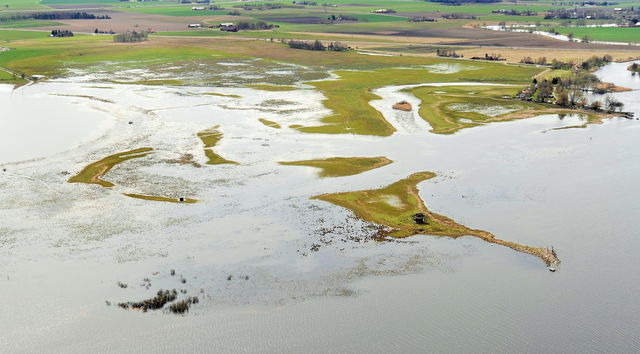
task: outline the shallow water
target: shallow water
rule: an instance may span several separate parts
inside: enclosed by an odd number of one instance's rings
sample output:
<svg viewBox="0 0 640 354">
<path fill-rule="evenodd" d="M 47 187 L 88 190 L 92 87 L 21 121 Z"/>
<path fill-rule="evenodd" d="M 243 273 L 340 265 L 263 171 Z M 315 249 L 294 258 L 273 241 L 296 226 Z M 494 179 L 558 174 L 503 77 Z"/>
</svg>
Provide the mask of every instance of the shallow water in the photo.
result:
<svg viewBox="0 0 640 354">
<path fill-rule="evenodd" d="M 0 344 L 9 351 L 86 352 L 222 351 L 271 352 L 293 351 L 316 352 L 637 352 L 640 348 L 638 251 L 640 244 L 635 223 L 640 189 L 634 187 L 640 177 L 640 150 L 635 149 L 640 122 L 617 118 L 583 129 L 549 130 L 582 123 L 578 116 L 547 115 L 527 120 L 497 123 L 464 130 L 450 136 L 429 134 L 427 124 L 413 112 L 395 117 L 391 105 L 402 98 L 418 105 L 400 86 L 375 90 L 382 99 L 372 102 L 400 131 L 388 138 L 341 135 L 308 135 L 286 128 L 279 130 L 263 126 L 257 118 L 288 124 L 312 125 L 329 112 L 321 105 L 322 96 L 310 90 L 269 92 L 238 88 L 174 88 L 116 85 L 106 90 L 66 82 L 38 83 L 38 92 L 91 95 L 115 101 L 108 113 L 115 123 L 106 133 L 77 149 L 67 150 L 45 160 L 7 165 L 8 171 L 0 175 L 0 300 L 7 305 L 0 309 L 0 324 Z M 344 225 L 350 214 L 339 207 L 307 198 L 322 193 L 378 188 L 425 169 L 440 176 L 418 185 L 428 207 L 465 225 L 493 232 L 497 237 L 535 246 L 555 246 L 563 262 L 559 272 L 550 273 L 538 259 L 472 238 L 413 237 L 400 243 L 340 242 L 340 237 L 366 234 L 366 224 L 350 221 L 355 226 L 333 232 L 334 243 L 324 245 L 318 229 Z M 187 317 L 126 312 L 103 303 L 142 299 L 161 288 L 182 287 L 204 299 Z M 275 162 L 335 156 L 387 156 L 395 163 L 352 177 L 318 179 L 313 168 L 279 165 Z M 113 188 L 65 183 L 67 175 L 108 154 L 144 146 L 155 147 L 155 154 L 121 164 L 104 177 L 117 185 Z M 198 168 L 161 162 L 189 152 L 203 162 L 202 146 L 194 133 L 218 124 L 224 136 L 215 152 L 242 164 Z M 191 205 L 152 202 L 122 197 L 123 192 L 196 197 L 203 202 Z M 296 113 L 261 110 L 263 102 L 277 99 L 291 101 Z M 187 94 L 211 91 L 242 96 L 238 98 Z M 168 274 L 171 268 L 188 278 L 184 286 Z M 139 285 L 146 276 L 154 283 L 150 290 Z M 126 290 L 115 286 L 117 280 L 130 284 Z M 313 243 L 323 244 L 318 252 L 309 251 Z"/>
<path fill-rule="evenodd" d="M 111 118 L 102 112 L 87 106 L 86 98 L 68 98 L 52 97 L 49 92 L 40 92 L 38 86 L 28 86 L 15 90 L 0 90 L 0 106 L 2 110 L 0 117 L 0 164 L 52 156 L 56 154 L 93 140 L 107 130 L 111 125 Z"/>
</svg>

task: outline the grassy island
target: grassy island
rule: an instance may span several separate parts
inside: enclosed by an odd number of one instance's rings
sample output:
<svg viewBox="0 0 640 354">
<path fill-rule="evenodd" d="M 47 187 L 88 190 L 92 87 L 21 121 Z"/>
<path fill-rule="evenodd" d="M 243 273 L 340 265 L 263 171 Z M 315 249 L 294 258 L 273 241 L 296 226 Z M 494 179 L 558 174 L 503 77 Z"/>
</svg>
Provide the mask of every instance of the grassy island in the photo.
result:
<svg viewBox="0 0 640 354">
<path fill-rule="evenodd" d="M 502 245 L 513 249 L 517 251 L 535 256 L 541 259 L 548 265 L 557 264 L 559 261 L 552 249 L 527 246 L 499 239 L 489 232 L 466 227 L 445 216 L 433 212 L 428 209 L 418 193 L 417 184 L 437 176 L 431 172 L 419 172 L 383 188 L 372 190 L 367 190 L 321 195 L 312 198 L 323 200 L 351 210 L 361 219 L 388 227 L 387 236 L 399 238 L 420 234 L 452 237 L 471 236 L 480 238 L 488 242 Z M 416 216 L 424 217 L 424 223 L 416 222 Z"/>
<path fill-rule="evenodd" d="M 215 126 L 197 133 L 197 135 L 203 143 L 205 148 L 204 151 L 205 155 L 208 159 L 207 164 L 211 165 L 226 164 L 239 164 L 234 161 L 228 160 L 215 153 L 212 148 L 216 146 L 223 136 L 223 134 L 218 130 L 219 126 Z"/>
<path fill-rule="evenodd" d="M 351 157 L 347 158 L 341 157 L 333 157 L 335 158 L 307 160 L 288 162 L 278 162 L 283 165 L 304 166 L 315 167 L 321 169 L 318 174 L 319 178 L 349 176 L 358 174 L 387 165 L 393 162 L 385 157 Z"/>
<path fill-rule="evenodd" d="M 79 173 L 68 180 L 68 183 L 80 183 L 97 184 L 103 187 L 112 187 L 115 185 L 108 181 L 102 179 L 102 177 L 116 165 L 130 159 L 143 157 L 152 153 L 153 148 L 140 148 L 111 155 L 106 157 L 87 166 Z"/>
</svg>

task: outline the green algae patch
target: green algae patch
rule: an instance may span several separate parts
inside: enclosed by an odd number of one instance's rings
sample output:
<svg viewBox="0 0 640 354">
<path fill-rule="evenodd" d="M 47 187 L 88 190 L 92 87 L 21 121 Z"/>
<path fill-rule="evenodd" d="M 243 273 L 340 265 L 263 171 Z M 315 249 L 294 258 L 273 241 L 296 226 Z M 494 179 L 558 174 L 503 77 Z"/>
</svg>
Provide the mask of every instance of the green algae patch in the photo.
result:
<svg viewBox="0 0 640 354">
<path fill-rule="evenodd" d="M 238 162 L 228 160 L 215 153 L 212 148 L 216 146 L 221 139 L 223 138 L 223 134 L 218 130 L 219 126 L 218 125 L 196 133 L 203 143 L 205 148 L 204 151 L 205 155 L 208 159 L 207 164 L 211 165 L 226 164 L 238 164 Z"/>
<path fill-rule="evenodd" d="M 155 201 L 175 203 L 187 203 L 191 204 L 193 203 L 197 203 L 198 201 L 197 199 L 185 198 L 173 198 L 158 196 L 143 195 L 139 194 L 127 193 L 123 193 L 123 195 L 133 198 L 140 199 Z"/>
<path fill-rule="evenodd" d="M 97 184 L 106 187 L 112 187 L 115 185 L 108 181 L 101 179 L 105 174 L 111 170 L 114 166 L 130 159 L 139 158 L 144 157 L 152 153 L 153 148 L 140 148 L 111 155 L 106 157 L 87 166 L 79 173 L 68 180 L 68 183 L 78 183 Z"/>
<path fill-rule="evenodd" d="M 247 87 L 260 90 L 267 91 L 273 91 L 277 92 L 284 91 L 292 91 L 297 89 L 297 88 L 293 86 L 282 85 L 278 85 L 256 84 L 251 84 L 253 85 L 248 85 Z"/>
<path fill-rule="evenodd" d="M 275 129 L 281 129 L 281 126 L 276 122 L 262 118 L 257 119 L 264 125 Z"/>
<path fill-rule="evenodd" d="M 378 189 L 319 195 L 312 198 L 326 201 L 351 210 L 362 220 L 386 226 L 385 236 L 401 238 L 419 234 L 453 237 L 472 236 L 480 238 L 488 242 L 502 245 L 513 249 L 519 252 L 530 254 L 541 259 L 548 265 L 560 263 L 553 249 L 532 247 L 498 239 L 492 234 L 487 231 L 472 229 L 460 224 L 445 216 L 433 212 L 428 209 L 419 195 L 417 184 L 437 176 L 431 172 L 418 172 L 388 186 Z M 415 221 L 418 215 L 424 222 Z"/>
<path fill-rule="evenodd" d="M 350 157 L 346 158 L 342 157 L 333 157 L 335 158 L 307 160 L 288 162 L 278 162 L 282 165 L 303 166 L 315 167 L 320 169 L 318 176 L 319 178 L 349 176 L 358 174 L 387 165 L 394 162 L 385 157 Z"/>
</svg>

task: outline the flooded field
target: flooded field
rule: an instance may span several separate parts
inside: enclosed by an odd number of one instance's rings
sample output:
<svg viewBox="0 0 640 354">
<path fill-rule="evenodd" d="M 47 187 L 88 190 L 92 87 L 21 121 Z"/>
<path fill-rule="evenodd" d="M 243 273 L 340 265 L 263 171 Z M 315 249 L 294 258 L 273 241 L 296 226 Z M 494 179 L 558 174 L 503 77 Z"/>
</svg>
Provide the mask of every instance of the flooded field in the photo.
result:
<svg viewBox="0 0 640 354">
<path fill-rule="evenodd" d="M 580 115 L 545 115 L 530 119 L 487 124 L 444 135 L 429 133 L 430 125 L 415 112 L 396 112 L 390 106 L 403 99 L 418 107 L 420 101 L 406 90 L 408 85 L 382 88 L 374 92 L 382 98 L 370 102 L 398 131 L 389 137 L 300 133 L 295 126 L 316 124 L 330 112 L 322 105 L 323 95 L 296 82 L 310 77 L 290 78 L 289 68 L 273 64 L 271 76 L 285 75 L 283 80 L 252 79 L 241 84 L 297 84 L 289 91 L 262 90 L 212 82 L 187 86 L 151 86 L 110 83 L 98 72 L 85 72 L 0 93 L 3 110 L 0 125 L 0 279 L 2 307 L 0 326 L 0 345 L 10 351 L 61 352 L 219 351 L 223 348 L 241 348 L 248 352 L 518 352 L 637 352 L 640 348 L 638 251 L 637 210 L 640 150 L 636 149 L 640 121 L 616 117 L 582 129 L 552 130 L 584 123 Z M 420 235 L 381 242 L 374 240 L 378 227 L 355 218 L 349 210 L 311 197 L 323 194 L 382 188 L 420 171 L 433 171 L 437 176 L 416 185 L 428 208 L 471 228 L 487 230 L 501 239 L 537 247 L 554 247 L 562 261 L 559 272 L 550 273 L 540 259 L 472 237 L 451 238 Z M 336 157 L 383 157 L 394 162 L 356 175 L 320 179 L 316 167 L 282 165 L 278 162 L 325 159 Z M 153 298 L 162 289 L 177 289 L 177 299 L 199 298 L 186 315 L 122 310 L 116 304 Z M 622 86 L 638 88 L 614 63 L 597 73 Z M 640 113 L 637 91 L 615 94 L 637 117 Z M 66 183 L 93 165 L 90 176 L 110 183 Z M 210 164 L 206 149 L 232 163 Z M 446 92 L 448 86 L 480 85 L 479 83 L 428 84 Z M 403 201 L 390 194 L 382 198 L 393 207 Z M 134 74 L 146 80 L 159 77 L 146 72 Z M 440 72 L 452 72 L 459 67 L 436 67 Z M 486 113 L 488 107 L 470 107 Z"/>
</svg>

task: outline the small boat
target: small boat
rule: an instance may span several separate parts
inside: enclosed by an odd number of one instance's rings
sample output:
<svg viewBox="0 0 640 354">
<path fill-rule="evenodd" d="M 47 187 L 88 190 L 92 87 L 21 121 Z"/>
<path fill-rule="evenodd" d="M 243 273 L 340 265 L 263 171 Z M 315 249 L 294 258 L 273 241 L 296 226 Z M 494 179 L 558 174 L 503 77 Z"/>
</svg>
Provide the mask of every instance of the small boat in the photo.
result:
<svg viewBox="0 0 640 354">
<path fill-rule="evenodd" d="M 550 267 L 548 268 L 550 272 L 556 272 L 557 270 L 558 269 L 554 267 Z"/>
</svg>

